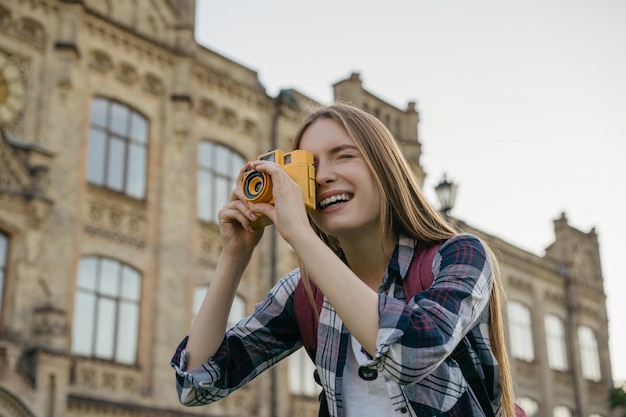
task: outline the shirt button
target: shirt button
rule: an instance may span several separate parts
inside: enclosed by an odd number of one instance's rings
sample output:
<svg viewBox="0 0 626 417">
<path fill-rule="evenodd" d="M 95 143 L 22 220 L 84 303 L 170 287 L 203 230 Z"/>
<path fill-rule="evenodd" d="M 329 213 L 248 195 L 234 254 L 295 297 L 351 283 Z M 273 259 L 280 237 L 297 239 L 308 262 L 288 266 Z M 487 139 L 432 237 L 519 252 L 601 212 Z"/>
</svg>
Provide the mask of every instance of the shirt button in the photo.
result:
<svg viewBox="0 0 626 417">
<path fill-rule="evenodd" d="M 407 407 L 403 407 L 400 409 L 401 413 L 407 413 L 408 411 Z"/>
</svg>

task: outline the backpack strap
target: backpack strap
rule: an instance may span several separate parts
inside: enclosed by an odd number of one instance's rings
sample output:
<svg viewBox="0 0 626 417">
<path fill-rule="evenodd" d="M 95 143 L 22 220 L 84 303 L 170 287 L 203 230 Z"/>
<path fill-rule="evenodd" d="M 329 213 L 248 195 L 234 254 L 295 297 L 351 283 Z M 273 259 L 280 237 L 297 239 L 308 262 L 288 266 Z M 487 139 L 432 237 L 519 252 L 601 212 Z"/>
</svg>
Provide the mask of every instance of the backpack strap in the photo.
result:
<svg viewBox="0 0 626 417">
<path fill-rule="evenodd" d="M 405 295 L 408 301 L 418 293 L 427 290 L 432 284 L 434 279 L 432 269 L 434 258 L 442 243 L 437 243 L 429 245 L 418 244 L 415 249 L 414 254 L 403 282 L 403 287 Z"/>
<path fill-rule="evenodd" d="M 294 313 L 297 325 L 304 347 L 312 361 L 315 362 L 315 358 L 317 345 L 318 317 L 313 308 L 305 287 L 302 276 L 296 287 L 294 295 Z M 321 312 L 324 297 L 322 293 L 312 280 L 309 280 L 318 312 Z"/>
</svg>

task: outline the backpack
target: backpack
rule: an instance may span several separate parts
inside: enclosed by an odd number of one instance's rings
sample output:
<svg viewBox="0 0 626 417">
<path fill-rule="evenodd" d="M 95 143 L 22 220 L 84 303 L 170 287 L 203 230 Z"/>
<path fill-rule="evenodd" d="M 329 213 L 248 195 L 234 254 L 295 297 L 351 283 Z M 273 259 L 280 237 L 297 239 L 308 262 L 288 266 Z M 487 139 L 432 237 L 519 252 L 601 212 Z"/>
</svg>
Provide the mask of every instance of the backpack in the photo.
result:
<svg viewBox="0 0 626 417">
<path fill-rule="evenodd" d="M 432 268 L 435 255 L 443 243 L 437 243 L 429 245 L 417 245 L 412 259 L 403 282 L 403 287 L 407 300 L 411 298 L 416 294 L 427 289 L 432 285 L 434 279 Z M 305 288 L 302 278 L 296 286 L 294 297 L 294 312 L 303 345 L 312 361 L 315 362 L 317 343 L 318 319 Z M 466 336 L 455 349 L 451 356 L 456 361 L 468 383 L 478 399 L 486 417 L 494 417 L 493 411 L 487 390 L 474 365 L 469 352 L 470 344 Z M 321 311 L 324 297 L 314 282 L 310 281 L 312 293 L 318 313 Z M 320 395 L 320 407 L 318 417 L 328 416 L 328 408 L 323 389 Z M 515 417 L 526 417 L 524 411 L 516 403 L 515 408 Z M 321 385 L 317 369 L 314 376 L 317 383 Z"/>
</svg>

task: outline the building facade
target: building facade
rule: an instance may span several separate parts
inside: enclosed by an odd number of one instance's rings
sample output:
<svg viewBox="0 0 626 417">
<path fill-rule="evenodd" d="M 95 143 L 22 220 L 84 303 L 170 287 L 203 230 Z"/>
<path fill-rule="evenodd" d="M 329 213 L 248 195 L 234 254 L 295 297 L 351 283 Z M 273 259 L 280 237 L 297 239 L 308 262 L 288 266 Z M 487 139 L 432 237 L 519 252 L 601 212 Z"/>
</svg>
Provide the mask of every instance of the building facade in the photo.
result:
<svg viewBox="0 0 626 417">
<path fill-rule="evenodd" d="M 310 361 L 303 355 L 295 355 L 226 399 L 206 407 L 184 408 L 177 401 L 169 359 L 190 325 L 221 251 L 216 212 L 227 199 L 241 165 L 272 148 L 287 149 L 301 117 L 319 103 L 295 90 L 283 90 L 275 97 L 268 95 L 254 71 L 199 45 L 194 38 L 195 5 L 193 0 L 143 0 L 118 2 L 98 0 L 5 0 L 0 9 L 0 417 L 115 416 L 316 416 L 317 402 Z M 555 241 L 541 258 L 456 220 L 460 227 L 483 236 L 495 245 L 501 259 L 503 280 L 508 293 L 509 348 L 520 402 L 530 415 L 564 417 L 610 416 L 607 395 L 612 383 L 606 307 L 597 236 L 569 227 L 565 214 L 555 221 Z M 335 99 L 350 101 L 379 117 L 392 130 L 422 183 L 426 174 L 420 163 L 419 115 L 413 102 L 400 110 L 366 91 L 357 72 L 333 85 Z M 250 312 L 274 282 L 298 264 L 292 250 L 269 228 L 246 272 L 233 307 L 231 321 Z"/>
</svg>

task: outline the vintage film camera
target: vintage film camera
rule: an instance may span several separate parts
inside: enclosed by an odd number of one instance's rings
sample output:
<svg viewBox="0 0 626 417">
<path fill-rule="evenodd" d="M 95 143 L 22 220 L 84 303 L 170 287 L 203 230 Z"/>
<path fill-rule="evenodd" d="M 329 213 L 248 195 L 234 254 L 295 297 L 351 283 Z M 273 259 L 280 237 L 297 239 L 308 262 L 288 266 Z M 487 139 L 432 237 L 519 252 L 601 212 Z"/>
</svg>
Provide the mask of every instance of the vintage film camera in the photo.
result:
<svg viewBox="0 0 626 417">
<path fill-rule="evenodd" d="M 282 166 L 285 171 L 302 189 L 306 209 L 309 211 L 315 210 L 316 206 L 316 192 L 314 159 L 313 154 L 304 150 L 296 150 L 286 153 L 279 150 L 273 150 L 258 157 L 259 160 L 265 160 L 275 162 Z M 248 169 L 244 174 L 242 185 L 242 191 L 245 199 L 253 203 L 266 203 L 273 204 L 272 185 L 270 176 L 252 169 Z M 271 220 L 263 215 L 257 221 L 252 223 L 253 227 L 264 227 L 271 224 Z"/>
</svg>

